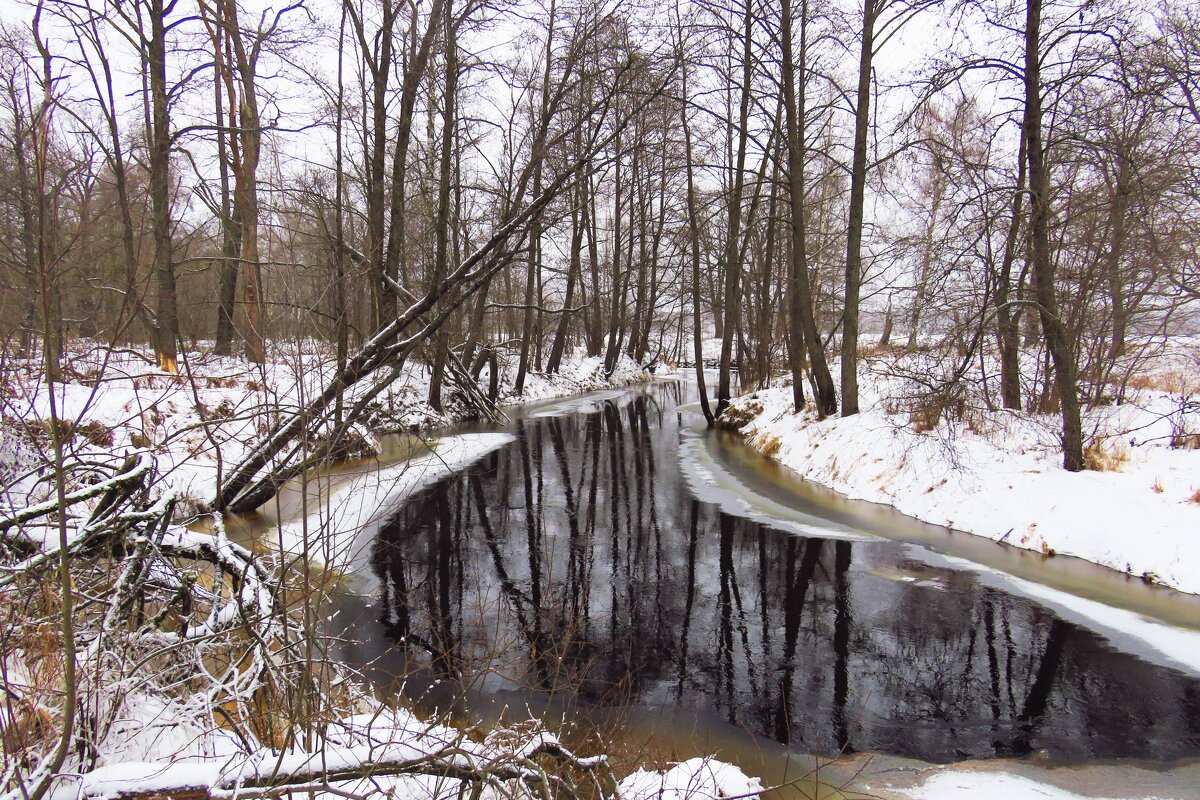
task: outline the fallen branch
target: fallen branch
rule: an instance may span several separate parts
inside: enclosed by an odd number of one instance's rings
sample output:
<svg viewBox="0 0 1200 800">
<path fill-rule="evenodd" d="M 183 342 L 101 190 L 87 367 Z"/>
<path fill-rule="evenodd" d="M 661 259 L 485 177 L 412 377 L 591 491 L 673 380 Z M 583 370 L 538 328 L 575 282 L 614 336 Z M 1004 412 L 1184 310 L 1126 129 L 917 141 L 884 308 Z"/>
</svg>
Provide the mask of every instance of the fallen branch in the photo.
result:
<svg viewBox="0 0 1200 800">
<path fill-rule="evenodd" d="M 143 451 L 132 465 L 132 459 L 127 460 L 123 470 L 108 480 L 68 493 L 64 499 L 66 507 L 141 483 L 149 473 L 153 465 L 153 461 L 149 453 Z M 26 507 L 0 519 L 0 534 L 13 527 L 61 510 L 57 500 L 50 500 Z M 98 508 L 106 510 L 113 502 L 106 503 L 102 502 Z"/>
<path fill-rule="evenodd" d="M 434 776 L 482 786 L 514 781 L 521 782 L 541 800 L 551 800 L 554 788 L 561 797 L 578 797 L 569 783 L 539 766 L 533 759 L 546 754 L 573 768 L 588 771 L 607 768 L 605 757 L 579 758 L 545 732 L 516 753 L 485 754 L 467 741 L 449 743 L 433 753 L 423 753 L 410 744 L 392 743 L 351 747 L 330 745 L 316 752 L 271 753 L 261 752 L 219 763 L 124 763 L 97 769 L 80 777 L 78 785 L 62 789 L 75 798 L 92 798 L 108 800 L 148 800 L 162 797 L 222 800 L 228 798 L 267 797 L 355 780 L 412 775 Z"/>
</svg>

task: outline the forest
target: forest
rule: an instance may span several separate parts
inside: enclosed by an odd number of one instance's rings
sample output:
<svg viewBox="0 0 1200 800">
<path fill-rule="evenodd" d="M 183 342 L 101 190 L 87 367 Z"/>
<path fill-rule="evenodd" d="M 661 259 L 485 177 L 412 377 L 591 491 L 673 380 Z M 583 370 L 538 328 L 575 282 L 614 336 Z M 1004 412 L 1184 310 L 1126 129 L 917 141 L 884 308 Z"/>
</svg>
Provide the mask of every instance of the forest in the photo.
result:
<svg viewBox="0 0 1200 800">
<path fill-rule="evenodd" d="M 479 743 L 377 702 L 330 659 L 323 622 L 337 581 L 306 523 L 282 555 L 238 540 L 234 521 L 253 512 L 316 520 L 305 498 L 330 464 L 381 454 L 380 435 L 427 433 L 468 420 L 504 425 L 511 405 L 682 374 L 707 425 L 743 429 L 768 457 L 788 445 L 769 425 L 796 414 L 808 426 L 876 411 L 917 434 L 964 430 L 992 441 L 1000 459 L 1025 447 L 996 420 L 1022 420 L 1064 473 L 1120 471 L 1132 447 L 1200 451 L 1200 13 L 1182 0 L 1143 6 L 1123 0 L 521 0 L 4 0 L 0 37 L 0 640 L 3 797 L 274 797 L 293 792 L 369 794 L 382 775 L 409 796 L 658 796 L 638 783 L 618 783 L 602 757 L 581 756 L 547 729 L 501 728 Z M 156 749 L 130 731 L 162 718 L 239 767 L 150 769 Z M 1192 592 L 1199 583 L 1122 552 L 1089 560 Z M 478 434 L 425 468 L 453 471 L 500 444 L 502 434 Z M 1195 493 L 1177 511 L 1194 519 L 1200 485 L 1154 476 L 1154 495 Z M 732 797 L 754 785 L 705 761 L 713 791 Z M 1052 555 L 1060 544 L 1026 536 L 1018 545 Z M 313 764 L 339 747 L 337 768 Z M 1145 414 L 1108 424 L 1132 404 Z"/>
<path fill-rule="evenodd" d="M 326 343 L 340 366 L 381 332 L 431 369 L 429 403 L 437 409 L 450 354 L 475 375 L 496 348 L 517 354 L 516 393 L 530 370 L 554 373 L 574 346 L 613 365 L 622 350 L 637 360 L 696 361 L 692 338 L 720 340 L 715 414 L 731 397 L 731 364 L 749 387 L 786 368 L 801 408 L 806 380 L 819 413 L 853 415 L 859 407 L 856 365 L 865 324 L 885 346 L 897 320 L 914 348 L 923 334 L 955 337 L 964 359 L 986 344 L 999 353 L 998 406 L 1061 406 L 1066 468 L 1083 467 L 1079 404 L 1093 403 L 1137 336 L 1187 327 L 1196 295 L 1197 19 L 1184 3 L 1147 10 L 1112 4 L 867 3 L 860 9 L 807 3 L 775 9 L 691 3 L 668 9 L 585 3 L 524 10 L 442 0 L 423 10 L 403 4 L 263 7 L 42 3 L 4 32 L 6 338 L 27 358 L 42 341 L 59 354 L 73 337 L 152 348 L 160 369 L 173 373 L 181 345 L 265 362 L 269 344 L 304 338 Z M 1044 356 L 1024 383 L 1018 353 L 1022 340 L 1042 342 Z M 953 371 L 930 390 L 951 392 Z"/>
</svg>

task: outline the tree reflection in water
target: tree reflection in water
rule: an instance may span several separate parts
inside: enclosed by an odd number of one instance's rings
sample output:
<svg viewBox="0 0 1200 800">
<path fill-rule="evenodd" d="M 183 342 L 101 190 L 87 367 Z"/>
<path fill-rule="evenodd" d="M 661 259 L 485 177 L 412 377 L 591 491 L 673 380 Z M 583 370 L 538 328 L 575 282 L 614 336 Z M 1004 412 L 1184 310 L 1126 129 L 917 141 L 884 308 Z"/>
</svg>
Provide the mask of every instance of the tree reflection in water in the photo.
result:
<svg viewBox="0 0 1200 800">
<path fill-rule="evenodd" d="M 678 708 L 718 714 L 737 725 L 816 754 L 866 749 L 936 761 L 1045 752 L 1059 761 L 1127 757 L 1167 760 L 1200 755 L 1200 681 L 1112 650 L 1104 640 L 1027 600 L 976 583 L 969 573 L 933 569 L 909 558 L 905 544 L 803 538 L 724 513 L 692 494 L 681 474 L 677 407 L 688 399 L 683 384 L 663 384 L 604 403 L 594 411 L 518 422 L 516 442 L 412 499 L 377 533 L 372 564 L 380 581 L 382 630 L 403 654 L 404 669 L 420 667 L 457 684 L 564 694 L 594 705 Z"/>
</svg>

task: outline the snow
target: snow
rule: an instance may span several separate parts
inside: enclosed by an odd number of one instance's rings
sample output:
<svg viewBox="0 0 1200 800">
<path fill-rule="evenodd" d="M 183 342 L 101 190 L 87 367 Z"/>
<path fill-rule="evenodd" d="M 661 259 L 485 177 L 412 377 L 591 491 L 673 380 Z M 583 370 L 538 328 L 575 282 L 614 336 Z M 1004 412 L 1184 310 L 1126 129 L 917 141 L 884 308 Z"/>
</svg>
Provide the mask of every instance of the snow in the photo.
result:
<svg viewBox="0 0 1200 800">
<path fill-rule="evenodd" d="M 52 783 L 52 798 L 112 797 L 134 793 L 171 795 L 197 788 L 212 797 L 232 797 L 284 775 L 305 785 L 300 791 L 322 797 L 386 794 L 418 800 L 451 800 L 462 796 L 462 781 L 449 773 L 506 771 L 510 778 L 484 784 L 481 800 L 519 799 L 533 796 L 522 781 L 539 776 L 530 769 L 539 753 L 550 751 L 582 767 L 601 767 L 604 757 L 577 758 L 537 721 L 480 736 L 377 703 L 366 687 L 343 683 L 344 718 L 327 721 L 309 749 L 256 741 L 243 725 L 235 736 L 214 718 L 215 691 L 177 692 L 156 688 L 154 675 L 123 675 L 108 637 L 95 637 L 80 652 L 81 691 L 102 722 L 94 733 L 96 765 L 88 771 L 75 754 Z M 64 360 L 64 381 L 53 387 L 58 419 L 67 421 L 68 497 L 73 499 L 71 529 L 82 535 L 89 514 L 128 457 L 127 475 L 152 471 L 152 498 L 160 512 L 170 500 L 185 499 L 184 513 L 202 511 L 219 477 L 261 441 L 273 418 L 302 407 L 324 384 L 334 367 L 331 355 L 321 343 L 301 342 L 273 350 L 274 360 L 262 366 L 196 352 L 182 354 L 179 375 L 161 373 L 145 355 L 76 341 Z M 508 433 L 458 433 L 429 438 L 394 464 L 371 456 L 382 449 L 371 431 L 360 430 L 358 444 L 368 458 L 315 473 L 309 480 L 330 482 L 318 508 L 277 525 L 272 535 L 284 555 L 305 555 L 327 566 L 352 567 L 362 556 L 355 548 L 407 497 L 514 440 Z M 0 473 L 7 490 L 0 498 L 0 521 L 24 509 L 45 511 L 53 490 L 48 449 L 51 396 L 35 362 L 8 362 L 0 402 Z M 523 394 L 513 392 L 514 360 L 501 356 L 500 404 L 540 403 L 533 413 L 547 413 L 546 401 L 650 380 L 644 369 L 623 355 L 610 375 L 601 360 L 577 352 L 566 359 L 558 375 L 529 374 Z M 407 364 L 372 405 L 371 422 L 382 430 L 431 429 L 459 421 L 466 411 L 447 392 L 447 412 L 437 413 L 427 404 L 428 371 L 416 362 Z M 241 591 L 213 611 L 206 622 L 171 635 L 164 650 L 194 645 L 198 665 L 207 639 L 231 623 L 269 617 L 273 600 L 258 581 L 244 580 Z M 705 759 L 688 778 L 682 765 L 667 773 L 672 800 L 692 783 L 708 798 L 758 786 L 734 767 Z M 259 570 L 249 553 L 227 539 L 222 518 L 216 516 L 211 535 L 173 525 L 158 547 L 187 549 L 203 546 L 225 560 L 245 557 L 246 569 Z M 221 702 L 245 703 L 263 665 L 257 660 L 212 682 L 222 690 Z M 9 650 L 2 665 L 6 674 L 33 684 L 21 651 Z M 129 641 L 154 648 L 154 633 L 140 633 Z M 57 538 L 42 543 L 40 559 L 57 546 Z M 0 728 L 11 727 L 10 713 L 0 713 Z M 38 706 L 51 721 L 58 711 Z M 27 775 L 33 783 L 43 774 L 34 769 Z M 646 788 L 638 800 L 659 796 Z"/>
<path fill-rule="evenodd" d="M 680 467 L 693 495 L 704 498 L 705 502 L 715 504 L 725 513 L 757 522 L 802 536 L 815 535 L 825 538 L 858 541 L 870 540 L 875 538 L 842 524 L 786 506 L 749 490 L 724 468 L 709 452 L 706 446 L 707 438 L 686 431 L 681 434 L 680 451 Z"/>
<path fill-rule="evenodd" d="M 906 796 L 920 800 L 957 800 L 968 796 L 973 800 L 1105 800 L 1107 799 L 1081 795 L 1048 784 L 1035 781 L 1019 776 L 1001 773 L 978 771 L 952 771 L 939 772 L 919 787 L 902 791 Z M 1157 798 L 1145 798 L 1145 800 L 1157 800 Z"/>
<path fill-rule="evenodd" d="M 749 777 L 735 766 L 708 758 L 695 758 L 676 764 L 662 772 L 638 770 L 620 782 L 618 786 L 618 794 L 621 800 L 713 800 L 720 798 L 733 798 L 756 797 L 764 788 L 758 779 Z"/>
<path fill-rule="evenodd" d="M 300 519 L 286 522 L 267 534 L 267 540 L 289 555 L 298 556 L 306 552 L 318 563 L 344 567 L 357 560 L 354 545 L 364 531 L 372 531 L 407 498 L 443 478 L 469 466 L 494 450 L 515 440 L 510 433 L 475 433 L 441 437 L 423 443 L 424 452 L 398 464 L 383 466 L 374 463 L 369 468 L 338 484 L 317 510 Z"/>
<path fill-rule="evenodd" d="M 501 391 L 501 402 L 507 404 L 554 399 L 604 389 L 626 386 L 649 380 L 646 372 L 625 354 L 620 357 L 611 375 L 606 375 L 604 371 L 604 359 L 598 356 L 589 357 L 579 352 L 564 362 L 557 374 L 531 373 L 526 379 L 523 394 L 515 395 L 510 384 Z"/>
<path fill-rule="evenodd" d="M 1151 663 L 1183 670 L 1200 677 L 1200 631 L 1166 624 L 1131 611 L 1072 594 L 979 565 L 965 559 L 940 554 L 921 548 L 911 547 L 910 556 L 926 563 L 974 572 L 981 582 L 1026 597 L 1054 610 L 1059 617 L 1078 624 L 1103 636 L 1117 649 L 1137 656 Z"/>
<path fill-rule="evenodd" d="M 110 350 L 100 343 L 81 340 L 70 343 L 63 367 L 64 382 L 55 385 L 58 417 L 74 423 L 74 436 L 67 446 L 73 460 L 90 460 L 115 470 L 127 452 L 148 452 L 154 457 L 157 490 L 188 498 L 194 510 L 202 510 L 214 491 L 219 470 L 227 471 L 261 441 L 271 419 L 299 408 L 321 391 L 336 366 L 328 345 L 308 340 L 272 345 L 270 362 L 260 365 L 198 351 L 181 354 L 179 375 L 160 372 L 149 357 L 131 350 Z M 45 431 L 50 412 L 50 394 L 38 360 L 22 363 L 13 360 L 4 377 L 7 390 L 0 397 L 0 474 L 14 477 L 48 459 Z M 499 391 L 501 405 L 547 400 L 650 380 L 644 369 L 623 353 L 610 376 L 604 373 L 603 360 L 577 351 L 565 357 L 560 371 L 552 375 L 529 372 L 522 395 L 512 389 L 517 366 L 512 356 L 501 353 Z M 459 422 L 467 412 L 447 389 L 444 412 L 435 412 L 428 404 L 429 373 L 426 365 L 409 360 L 371 406 L 371 422 L 378 430 L 430 430 Z M 5 505 L 14 509 L 49 499 L 50 486 L 34 474 L 8 488 L 8 497 L 0 497 L 0 516 Z M 348 402 L 368 390 L 368 380 L 350 392 Z M 360 431 L 363 446 L 371 446 L 371 434 Z M 42 437 L 41 455 L 30 445 Z"/>
<path fill-rule="evenodd" d="M 178 793 L 190 789 L 203 790 L 214 796 L 242 787 L 287 782 L 333 791 L 315 791 L 319 797 L 388 793 L 414 800 L 448 800 L 462 796 L 462 780 L 452 773 L 507 771 L 509 781 L 536 776 L 532 760 L 541 752 L 555 752 L 582 768 L 603 767 L 604 757 L 577 758 L 535 720 L 491 732 L 479 742 L 458 729 L 368 701 L 374 707 L 330 724 L 319 747 L 309 750 L 297 744 L 282 750 L 260 746 L 248 753 L 230 733 L 214 726 L 206 730 L 192 722 L 163 720 L 171 714 L 151 699 L 128 705 L 134 717 L 128 725 L 116 724 L 101 746 L 111 750 L 94 770 L 58 781 L 51 796 L 55 800 Z M 756 797 L 762 790 L 761 782 L 729 764 L 709 758 L 695 758 L 660 772 L 637 771 L 619 783 L 620 800 L 709 800 Z M 532 796 L 521 784 L 486 783 L 481 797 L 492 799 Z"/>
<path fill-rule="evenodd" d="M 792 414 L 791 387 L 781 386 L 757 391 L 734 402 L 734 413 L 748 420 L 742 430 L 748 442 L 804 477 L 854 498 L 892 505 L 910 516 L 1028 549 L 1075 556 L 1187 592 L 1200 594 L 1200 503 L 1193 499 L 1200 490 L 1200 449 L 1171 448 L 1171 438 L 1181 431 L 1200 432 L 1200 412 L 1184 403 L 1200 389 L 1186 385 L 1186 377 L 1200 372 L 1180 372 L 1184 385 L 1174 392 L 1156 388 L 1132 389 L 1127 403 L 1088 410 L 1083 425 L 1095 446 L 1109 453 L 1116 470 L 1068 473 L 1061 467 L 1057 416 L 1002 410 L 988 411 L 973 403 L 959 419 L 941 419 L 931 431 L 918 432 L 903 404 L 912 390 L 896 373 L 907 357 L 888 354 L 864 360 L 860 376 L 861 413 L 847 418 L 833 417 L 818 421 L 812 413 Z M 1176 360 L 1200 362 L 1200 341 L 1185 339 L 1175 342 Z"/>
</svg>

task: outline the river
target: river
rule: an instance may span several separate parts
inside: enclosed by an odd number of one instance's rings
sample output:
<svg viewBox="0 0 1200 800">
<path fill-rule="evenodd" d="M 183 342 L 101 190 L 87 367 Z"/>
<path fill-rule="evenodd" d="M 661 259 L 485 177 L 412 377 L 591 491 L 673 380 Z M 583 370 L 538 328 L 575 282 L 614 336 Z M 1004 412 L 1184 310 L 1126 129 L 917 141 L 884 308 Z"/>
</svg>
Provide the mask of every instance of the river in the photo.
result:
<svg viewBox="0 0 1200 800">
<path fill-rule="evenodd" d="M 694 406 L 694 386 L 684 381 L 660 381 L 650 386 L 527 409 L 513 423 L 514 442 L 414 496 L 365 533 L 353 587 L 339 602 L 340 655 L 385 691 L 403 691 L 420 704 L 478 717 L 533 713 L 617 724 L 645 734 L 660 755 L 681 757 L 715 742 L 736 752 L 799 753 L 829 757 L 866 752 L 929 763 L 1034 757 L 1058 766 L 1129 759 L 1168 767 L 1200 756 L 1200 602 L 1072 559 L 1048 558 L 907 520 L 886 510 L 823 493 L 758 456 L 729 435 L 705 431 Z"/>
</svg>

